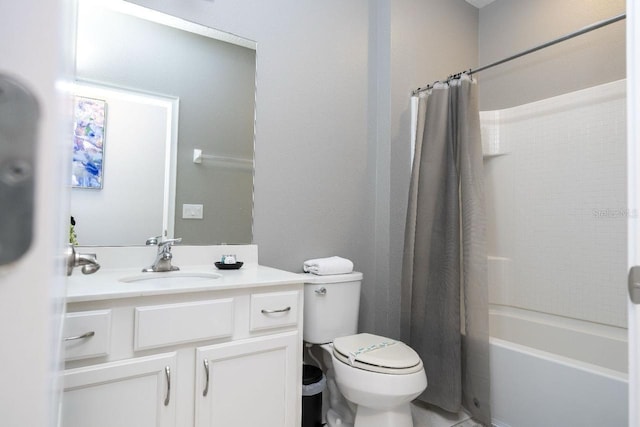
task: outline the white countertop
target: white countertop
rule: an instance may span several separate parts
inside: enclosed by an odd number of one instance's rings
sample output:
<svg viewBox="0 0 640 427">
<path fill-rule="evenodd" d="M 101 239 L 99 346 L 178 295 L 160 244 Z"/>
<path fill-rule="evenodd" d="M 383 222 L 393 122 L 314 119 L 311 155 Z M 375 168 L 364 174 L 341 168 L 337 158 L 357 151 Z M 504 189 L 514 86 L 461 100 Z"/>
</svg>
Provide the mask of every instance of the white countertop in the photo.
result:
<svg viewBox="0 0 640 427">
<path fill-rule="evenodd" d="M 174 247 L 174 263 L 181 268 L 176 272 L 154 273 L 142 273 L 141 269 L 153 260 L 155 252 L 152 248 L 79 248 L 78 252 L 96 252 L 102 268 L 92 275 L 83 275 L 77 268 L 67 281 L 67 303 L 185 293 L 297 284 L 303 283 L 302 275 L 259 265 L 257 261 L 257 248 L 253 245 L 246 246 L 190 247 Z M 219 270 L 208 260 L 219 260 L 219 253 L 238 253 L 238 260 L 245 262 L 239 270 Z M 190 273 L 219 274 L 220 278 L 184 277 L 177 281 L 147 280 L 125 282 L 121 280 L 133 277 L 164 277 L 186 275 Z M 188 265 L 189 261 L 201 263 L 196 265 Z M 207 258 L 207 264 L 203 264 L 203 258 Z"/>
<path fill-rule="evenodd" d="M 177 283 L 162 283 L 162 280 L 145 280 L 134 282 L 122 282 L 122 278 L 145 275 L 171 275 L 175 273 L 142 273 L 140 269 L 117 269 L 101 270 L 91 275 L 82 275 L 79 271 L 67 279 L 67 303 L 150 296 L 181 293 L 210 291 L 294 284 L 302 283 L 303 279 L 300 275 L 268 267 L 251 264 L 236 270 L 219 270 L 214 266 L 210 265 L 181 267 L 177 274 L 193 273 L 218 273 L 222 277 L 214 279 L 195 278 L 191 280 L 185 278 Z"/>
</svg>

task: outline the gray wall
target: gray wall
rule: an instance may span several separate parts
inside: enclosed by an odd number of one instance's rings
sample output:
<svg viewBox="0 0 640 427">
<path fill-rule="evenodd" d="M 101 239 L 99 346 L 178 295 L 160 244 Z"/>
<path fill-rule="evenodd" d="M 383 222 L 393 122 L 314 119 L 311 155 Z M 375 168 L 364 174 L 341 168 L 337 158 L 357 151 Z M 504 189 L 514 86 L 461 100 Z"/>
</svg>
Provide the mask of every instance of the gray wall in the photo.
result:
<svg viewBox="0 0 640 427">
<path fill-rule="evenodd" d="M 476 63 L 477 11 L 462 0 L 349 0 L 330 0 L 319 2 L 292 0 L 218 0 L 211 2 L 196 0 L 135 0 L 140 4 L 257 41 L 257 101 L 254 241 L 259 245 L 261 264 L 299 272 L 305 259 L 337 254 L 354 260 L 356 268 L 365 274 L 362 296 L 361 330 L 394 336 L 399 335 L 399 282 L 409 170 L 409 99 L 411 89 Z"/>
<path fill-rule="evenodd" d="M 183 243 L 192 244 L 237 243 L 251 243 L 253 178 L 251 172 L 222 167 L 205 160 L 200 166 L 193 163 L 193 148 L 201 148 L 205 154 L 252 159 L 254 134 L 255 51 L 115 12 L 93 5 L 92 12 L 80 15 L 77 72 L 78 78 L 141 91 L 173 96 L 180 98 L 178 135 L 175 236 L 183 238 Z M 200 220 L 182 220 L 182 203 L 204 204 L 204 218 Z M 108 140 L 106 146 L 105 165 L 108 161 Z M 144 209 L 144 202 L 134 209 Z"/>
<path fill-rule="evenodd" d="M 624 78 L 626 74 L 625 65 L 625 22 L 622 21 L 478 74 L 480 85 L 480 104 L 482 111 L 505 108 L 549 97 Z M 481 9 L 479 35 L 479 64 L 487 64 L 535 46 L 599 21 L 625 12 L 625 0 L 598 1 L 594 0 L 498 0 Z"/>
</svg>

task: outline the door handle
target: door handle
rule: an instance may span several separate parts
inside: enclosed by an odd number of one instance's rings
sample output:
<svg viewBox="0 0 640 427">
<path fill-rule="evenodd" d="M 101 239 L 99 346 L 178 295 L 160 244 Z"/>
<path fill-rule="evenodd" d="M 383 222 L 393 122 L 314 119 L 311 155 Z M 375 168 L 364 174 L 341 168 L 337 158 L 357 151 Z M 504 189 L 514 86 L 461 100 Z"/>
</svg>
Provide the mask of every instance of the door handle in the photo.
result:
<svg viewBox="0 0 640 427">
<path fill-rule="evenodd" d="M 640 266 L 632 266 L 629 272 L 628 281 L 628 289 L 629 297 L 632 303 L 636 304 L 640 304 Z"/>
<path fill-rule="evenodd" d="M 0 207 L 0 265 L 8 264 L 18 260 L 25 254 L 31 245 L 33 232 L 35 164 L 38 123 L 40 116 L 37 99 L 27 88 L 13 78 L 0 73 Z"/>
</svg>

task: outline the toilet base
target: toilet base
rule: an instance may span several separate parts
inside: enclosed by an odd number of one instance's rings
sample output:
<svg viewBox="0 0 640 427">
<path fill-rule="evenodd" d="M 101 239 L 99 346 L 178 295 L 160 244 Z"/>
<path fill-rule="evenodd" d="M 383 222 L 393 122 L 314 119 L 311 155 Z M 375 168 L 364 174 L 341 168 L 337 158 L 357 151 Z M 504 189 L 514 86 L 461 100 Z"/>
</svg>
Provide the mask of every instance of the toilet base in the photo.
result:
<svg viewBox="0 0 640 427">
<path fill-rule="evenodd" d="M 414 426 L 412 418 L 410 404 L 406 403 L 391 409 L 383 410 L 374 409 L 358 405 L 356 414 L 354 427 L 412 427 Z"/>
</svg>

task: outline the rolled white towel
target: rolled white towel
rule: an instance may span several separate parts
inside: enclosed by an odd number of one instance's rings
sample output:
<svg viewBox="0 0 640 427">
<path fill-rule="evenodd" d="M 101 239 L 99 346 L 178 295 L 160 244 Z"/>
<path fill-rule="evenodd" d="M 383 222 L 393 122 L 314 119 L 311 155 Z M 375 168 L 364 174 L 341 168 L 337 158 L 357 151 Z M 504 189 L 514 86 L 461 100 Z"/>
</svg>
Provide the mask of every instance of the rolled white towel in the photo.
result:
<svg viewBox="0 0 640 427">
<path fill-rule="evenodd" d="M 303 267 L 304 272 L 312 273 L 318 275 L 330 275 L 351 273 L 354 267 L 353 262 L 347 259 L 336 256 L 331 257 L 312 259 L 304 262 Z"/>
</svg>

